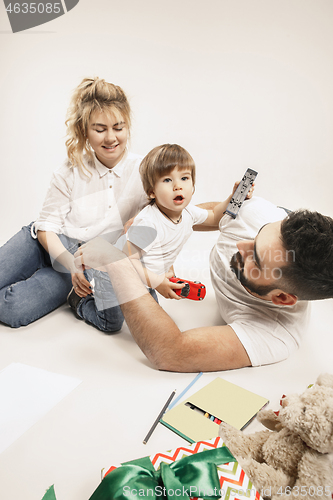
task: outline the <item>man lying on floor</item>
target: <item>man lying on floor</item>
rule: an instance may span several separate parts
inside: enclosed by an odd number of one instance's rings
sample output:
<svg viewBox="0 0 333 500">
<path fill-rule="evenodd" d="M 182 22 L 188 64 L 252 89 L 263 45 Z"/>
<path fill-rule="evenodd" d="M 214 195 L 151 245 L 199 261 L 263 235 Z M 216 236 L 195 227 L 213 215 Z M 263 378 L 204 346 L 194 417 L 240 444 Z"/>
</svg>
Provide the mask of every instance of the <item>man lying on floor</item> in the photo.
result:
<svg viewBox="0 0 333 500">
<path fill-rule="evenodd" d="M 333 297 L 333 218 L 302 209 L 285 216 L 287 212 L 256 196 L 244 203 L 235 220 L 225 214 L 219 223 L 220 234 L 211 254 L 210 262 L 211 278 L 220 312 L 225 325 L 195 328 L 182 332 L 168 315 L 151 296 L 127 256 L 103 240 L 93 240 L 82 246 L 75 255 L 76 266 L 100 267 L 108 272 L 131 334 L 145 355 L 158 369 L 183 372 L 216 371 L 274 363 L 285 359 L 299 346 L 308 322 L 308 301 Z"/>
</svg>

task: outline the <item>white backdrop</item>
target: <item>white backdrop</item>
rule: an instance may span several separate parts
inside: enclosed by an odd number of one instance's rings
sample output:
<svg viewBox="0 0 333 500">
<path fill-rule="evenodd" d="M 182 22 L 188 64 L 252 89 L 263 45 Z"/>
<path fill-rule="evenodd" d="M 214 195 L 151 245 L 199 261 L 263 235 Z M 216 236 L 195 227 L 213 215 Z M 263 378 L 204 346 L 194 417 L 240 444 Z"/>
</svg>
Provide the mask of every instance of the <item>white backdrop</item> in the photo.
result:
<svg viewBox="0 0 333 500">
<path fill-rule="evenodd" d="M 0 93 L 1 193 L 0 197 L 1 221 L 0 241 L 4 241 L 20 228 L 38 216 L 52 172 L 65 158 L 65 115 L 71 92 L 84 76 L 100 76 L 123 87 L 129 97 L 133 112 L 132 151 L 144 154 L 157 145 L 166 142 L 176 142 L 187 148 L 196 161 L 198 172 L 194 202 L 218 200 L 227 196 L 235 180 L 240 178 L 248 166 L 259 171 L 256 193 L 276 203 L 292 208 L 307 207 L 333 216 L 333 207 L 331 202 L 333 153 L 333 0 L 177 0 L 126 0 L 119 2 L 108 0 L 80 0 L 79 4 L 65 15 L 49 23 L 25 32 L 12 34 L 3 4 L 0 5 Z"/>
<path fill-rule="evenodd" d="M 332 192 L 333 182 L 333 0 L 148 0 L 82 0 L 67 14 L 49 23 L 24 32 L 12 34 L 4 4 L 0 1 L 0 144 L 1 157 L 0 210 L 0 243 L 38 216 L 52 173 L 65 159 L 65 115 L 72 90 L 85 76 L 99 76 L 124 87 L 133 109 L 132 151 L 143 154 L 163 142 L 175 142 L 185 146 L 195 159 L 198 172 L 194 202 L 224 199 L 248 166 L 259 171 L 255 193 L 288 208 L 306 207 L 333 216 Z M 142 440 L 166 398 L 175 387 L 179 392 L 193 379 L 193 375 L 155 371 L 133 340 L 126 325 L 119 335 L 107 336 L 77 320 L 65 305 L 32 325 L 15 331 L 1 324 L 0 371 L 13 361 L 81 379 L 81 385 L 0 455 L 0 500 L 38 500 L 54 482 L 58 500 L 81 500 L 89 497 L 98 484 L 100 468 L 183 445 L 183 440 L 160 425 L 145 447 Z M 218 373 L 224 378 L 270 399 L 272 409 L 277 410 L 281 394 L 299 393 L 323 371 L 332 371 L 332 300 L 314 302 L 309 331 L 297 353 L 284 362 L 273 365 Z M 160 301 L 181 329 L 221 323 L 209 277 L 208 255 L 218 233 L 195 233 L 181 253 L 176 267 L 179 277 L 202 280 L 207 286 L 207 297 L 201 305 L 192 301 Z M 193 392 L 210 382 L 217 374 L 203 375 Z"/>
</svg>

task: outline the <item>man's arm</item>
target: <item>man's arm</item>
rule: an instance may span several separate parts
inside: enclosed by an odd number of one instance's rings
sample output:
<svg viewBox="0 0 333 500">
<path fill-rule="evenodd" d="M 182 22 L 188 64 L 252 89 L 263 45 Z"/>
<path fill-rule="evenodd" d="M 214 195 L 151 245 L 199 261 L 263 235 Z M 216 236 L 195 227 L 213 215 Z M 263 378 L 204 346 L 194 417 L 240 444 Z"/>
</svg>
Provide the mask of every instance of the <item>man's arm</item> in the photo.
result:
<svg viewBox="0 0 333 500">
<path fill-rule="evenodd" d="M 213 371 L 227 370 L 252 365 L 243 346 L 230 326 L 214 326 L 197 328 L 181 332 L 175 323 L 147 292 L 136 272 L 128 259 L 124 259 L 120 262 L 107 266 L 108 273 L 118 297 L 126 322 L 133 337 L 143 352 L 156 368 L 163 370 L 182 372 Z"/>
<path fill-rule="evenodd" d="M 97 238 L 83 245 L 75 255 L 75 264 L 79 270 L 82 265 L 107 271 L 109 275 L 127 324 L 132 335 L 139 347 L 156 368 L 163 370 L 183 372 L 212 371 L 228 370 L 252 365 L 243 346 L 230 326 L 214 326 L 197 328 L 181 332 L 175 323 L 150 295 L 133 266 L 130 259 L 122 252 L 103 240 Z"/>
</svg>

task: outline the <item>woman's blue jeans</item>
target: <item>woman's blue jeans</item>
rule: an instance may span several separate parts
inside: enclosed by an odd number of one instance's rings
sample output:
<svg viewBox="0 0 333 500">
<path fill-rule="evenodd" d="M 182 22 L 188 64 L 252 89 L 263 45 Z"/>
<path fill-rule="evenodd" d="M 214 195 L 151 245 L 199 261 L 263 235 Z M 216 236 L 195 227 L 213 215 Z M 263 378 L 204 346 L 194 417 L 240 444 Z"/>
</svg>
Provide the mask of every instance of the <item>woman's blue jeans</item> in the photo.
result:
<svg viewBox="0 0 333 500">
<path fill-rule="evenodd" d="M 0 321 L 14 328 L 27 325 L 49 313 L 64 303 L 72 286 L 70 273 L 59 272 L 53 269 L 49 255 L 38 241 L 31 236 L 31 224 L 24 227 L 0 248 Z M 73 248 L 69 249 L 73 253 L 77 250 L 77 245 L 73 244 Z"/>
<path fill-rule="evenodd" d="M 77 307 L 77 314 L 83 319 L 105 333 L 111 333 L 121 330 L 124 321 L 124 317 L 118 302 L 110 280 L 108 274 L 94 269 L 90 269 L 85 271 L 88 282 L 94 280 L 94 294 L 81 299 Z M 149 289 L 149 292 L 157 303 L 158 301 L 157 295 L 154 289 Z"/>
<path fill-rule="evenodd" d="M 67 297 L 72 287 L 71 274 L 67 272 L 59 272 L 53 268 L 49 255 L 38 241 L 31 236 L 31 225 L 25 226 L 4 245 L 0 249 L 0 321 L 14 328 L 27 325 L 44 316 L 66 302 Z M 96 301 L 94 296 L 88 296 L 81 301 L 78 308 L 79 316 L 102 331 L 110 333 L 121 329 L 124 319 L 122 312 L 114 297 L 111 283 L 106 274 L 90 269 L 86 276 L 90 281 L 94 276 Z M 68 251 L 74 254 L 78 247 L 77 241 L 60 235 L 60 239 Z M 151 293 L 157 301 L 156 292 L 152 289 Z"/>
</svg>

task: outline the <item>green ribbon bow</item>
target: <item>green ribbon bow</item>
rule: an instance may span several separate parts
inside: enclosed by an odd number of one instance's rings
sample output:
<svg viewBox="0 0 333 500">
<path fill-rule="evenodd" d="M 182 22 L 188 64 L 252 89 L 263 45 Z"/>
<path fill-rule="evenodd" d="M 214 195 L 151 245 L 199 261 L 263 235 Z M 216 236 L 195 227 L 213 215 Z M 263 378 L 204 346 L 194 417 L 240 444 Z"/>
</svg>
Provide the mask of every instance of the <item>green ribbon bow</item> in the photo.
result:
<svg viewBox="0 0 333 500">
<path fill-rule="evenodd" d="M 191 497 L 198 497 L 208 500 L 216 500 L 220 498 L 219 492 L 220 486 L 217 470 L 217 466 L 229 462 L 237 461 L 226 447 L 222 447 L 187 456 L 171 464 L 162 463 L 159 471 L 155 471 L 148 457 L 123 464 L 122 466 L 111 471 L 102 481 L 89 500 L 138 500 L 138 498 L 178 500 L 187 500 Z"/>
</svg>

